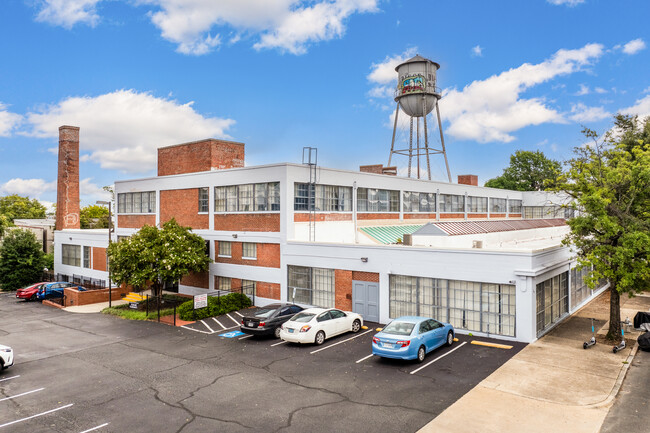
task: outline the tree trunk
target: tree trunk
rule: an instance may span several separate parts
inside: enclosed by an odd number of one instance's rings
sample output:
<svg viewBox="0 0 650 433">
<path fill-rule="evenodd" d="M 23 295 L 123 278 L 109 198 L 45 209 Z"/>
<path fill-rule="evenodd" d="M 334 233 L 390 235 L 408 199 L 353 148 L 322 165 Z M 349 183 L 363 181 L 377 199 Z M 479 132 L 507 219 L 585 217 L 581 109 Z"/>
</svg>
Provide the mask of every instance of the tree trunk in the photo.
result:
<svg viewBox="0 0 650 433">
<path fill-rule="evenodd" d="M 620 295 L 617 290 L 616 285 L 610 281 L 610 306 L 609 329 L 606 338 L 613 341 L 618 342 L 622 339 L 621 335 L 620 304 Z"/>
</svg>

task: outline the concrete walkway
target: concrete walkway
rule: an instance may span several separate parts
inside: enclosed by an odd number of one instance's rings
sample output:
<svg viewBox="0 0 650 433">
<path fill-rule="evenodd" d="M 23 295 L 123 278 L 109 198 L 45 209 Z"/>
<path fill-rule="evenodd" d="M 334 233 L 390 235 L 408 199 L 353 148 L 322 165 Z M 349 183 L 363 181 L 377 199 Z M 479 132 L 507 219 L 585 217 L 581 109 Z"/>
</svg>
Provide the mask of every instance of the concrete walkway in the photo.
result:
<svg viewBox="0 0 650 433">
<path fill-rule="evenodd" d="M 601 295 L 538 341 L 529 345 L 423 428 L 420 432 L 496 432 L 549 432 L 598 433 L 619 389 L 636 350 L 635 341 L 640 332 L 626 332 L 628 347 L 616 354 L 612 353 L 612 345 L 602 342 L 607 326 L 609 311 L 609 290 Z M 624 321 L 626 316 L 632 320 L 637 311 L 648 311 L 650 307 L 650 294 L 630 299 L 622 296 L 621 316 Z M 596 324 L 598 344 L 585 351 L 581 345 L 591 337 L 591 318 L 597 319 Z"/>
</svg>

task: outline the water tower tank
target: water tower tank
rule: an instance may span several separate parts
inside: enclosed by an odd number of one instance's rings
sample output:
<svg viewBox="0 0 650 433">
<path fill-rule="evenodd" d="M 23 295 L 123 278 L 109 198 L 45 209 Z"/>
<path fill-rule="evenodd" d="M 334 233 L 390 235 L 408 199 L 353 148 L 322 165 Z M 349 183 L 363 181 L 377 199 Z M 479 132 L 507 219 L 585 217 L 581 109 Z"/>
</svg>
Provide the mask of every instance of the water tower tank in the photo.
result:
<svg viewBox="0 0 650 433">
<path fill-rule="evenodd" d="M 436 86 L 436 74 L 441 65 L 417 55 L 394 68 L 398 74 L 398 80 L 397 87 L 395 91 L 395 101 L 399 102 L 404 112 L 411 117 L 423 117 L 432 111 L 441 96 L 440 91 Z"/>
</svg>

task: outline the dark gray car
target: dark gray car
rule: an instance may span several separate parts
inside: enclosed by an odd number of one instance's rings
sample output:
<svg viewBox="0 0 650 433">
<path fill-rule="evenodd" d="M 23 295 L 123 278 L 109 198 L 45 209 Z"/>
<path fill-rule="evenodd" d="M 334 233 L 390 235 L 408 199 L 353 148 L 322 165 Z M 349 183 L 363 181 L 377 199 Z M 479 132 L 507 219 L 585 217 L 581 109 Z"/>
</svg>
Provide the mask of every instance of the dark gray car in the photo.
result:
<svg viewBox="0 0 650 433">
<path fill-rule="evenodd" d="M 303 310 L 303 308 L 295 304 L 279 303 L 275 303 L 260 308 L 247 316 L 243 317 L 240 328 L 242 332 L 254 335 L 273 335 L 278 339 L 281 325 L 287 321 L 295 314 Z"/>
</svg>

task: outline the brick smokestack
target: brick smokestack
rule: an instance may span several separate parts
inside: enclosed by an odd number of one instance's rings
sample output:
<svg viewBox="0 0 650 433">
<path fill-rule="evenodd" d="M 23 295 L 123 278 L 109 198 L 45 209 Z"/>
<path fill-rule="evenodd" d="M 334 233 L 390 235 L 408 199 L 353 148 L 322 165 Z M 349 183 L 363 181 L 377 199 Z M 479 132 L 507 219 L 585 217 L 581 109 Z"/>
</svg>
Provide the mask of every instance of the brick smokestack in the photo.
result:
<svg viewBox="0 0 650 433">
<path fill-rule="evenodd" d="M 59 147 L 57 187 L 56 230 L 69 229 L 80 229 L 79 171 L 79 127 L 69 126 L 61 126 L 59 129 Z"/>
</svg>

